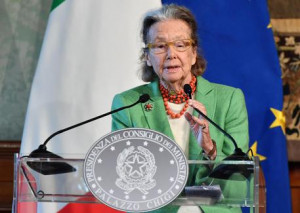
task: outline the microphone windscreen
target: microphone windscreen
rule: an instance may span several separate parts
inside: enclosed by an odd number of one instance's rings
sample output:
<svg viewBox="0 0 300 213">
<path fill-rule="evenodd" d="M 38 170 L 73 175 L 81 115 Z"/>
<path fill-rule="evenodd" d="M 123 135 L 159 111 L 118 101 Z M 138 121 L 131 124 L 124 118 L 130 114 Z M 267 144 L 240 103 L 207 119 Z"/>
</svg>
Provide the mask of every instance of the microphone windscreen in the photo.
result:
<svg viewBox="0 0 300 213">
<path fill-rule="evenodd" d="M 149 94 L 144 94 L 140 96 L 139 101 L 139 102 L 143 103 L 147 102 L 150 98 Z"/>
<path fill-rule="evenodd" d="M 185 84 L 184 87 L 184 92 L 188 95 L 191 100 L 192 98 L 192 89 L 190 85 L 189 84 Z"/>
</svg>

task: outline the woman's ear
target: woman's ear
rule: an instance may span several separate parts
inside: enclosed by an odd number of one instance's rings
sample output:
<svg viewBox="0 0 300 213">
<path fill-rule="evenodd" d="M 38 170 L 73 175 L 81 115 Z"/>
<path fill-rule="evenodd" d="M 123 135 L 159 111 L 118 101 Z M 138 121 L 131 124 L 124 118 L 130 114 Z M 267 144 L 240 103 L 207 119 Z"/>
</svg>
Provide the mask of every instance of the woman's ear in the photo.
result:
<svg viewBox="0 0 300 213">
<path fill-rule="evenodd" d="M 194 47 L 193 50 L 192 63 L 192 65 L 196 65 L 195 64 L 197 60 L 197 47 Z"/>
<path fill-rule="evenodd" d="M 151 68 L 152 64 L 150 60 L 149 54 L 147 53 L 145 53 L 145 59 L 148 67 L 149 65 Z"/>
</svg>

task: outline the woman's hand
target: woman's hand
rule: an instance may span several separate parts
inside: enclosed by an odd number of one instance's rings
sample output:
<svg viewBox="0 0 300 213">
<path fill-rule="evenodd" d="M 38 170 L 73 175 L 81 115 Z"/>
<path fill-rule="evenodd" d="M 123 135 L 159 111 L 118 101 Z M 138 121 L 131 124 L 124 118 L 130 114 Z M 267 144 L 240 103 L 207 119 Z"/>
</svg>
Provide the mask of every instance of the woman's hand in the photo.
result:
<svg viewBox="0 0 300 213">
<path fill-rule="evenodd" d="M 216 155 L 216 149 L 213 153 L 209 153 L 214 149 L 215 149 L 212 139 L 211 140 L 209 129 L 209 125 L 208 121 L 204 119 L 200 114 L 199 117 L 193 116 L 190 113 L 186 112 L 185 117 L 189 123 L 190 126 L 197 140 L 199 145 L 200 145 L 206 154 L 210 154 L 209 158 L 210 157 L 211 159 L 215 159 Z M 204 114 L 206 115 L 207 114 L 205 106 L 201 103 L 195 100 L 189 100 L 188 102 L 190 106 L 199 110 Z"/>
</svg>

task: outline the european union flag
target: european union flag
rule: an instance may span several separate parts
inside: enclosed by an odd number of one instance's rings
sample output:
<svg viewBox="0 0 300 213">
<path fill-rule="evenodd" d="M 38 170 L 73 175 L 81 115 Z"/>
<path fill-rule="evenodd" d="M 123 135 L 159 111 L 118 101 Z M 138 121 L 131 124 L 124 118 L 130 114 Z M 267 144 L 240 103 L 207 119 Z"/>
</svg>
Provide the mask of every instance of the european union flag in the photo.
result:
<svg viewBox="0 0 300 213">
<path fill-rule="evenodd" d="M 199 29 L 200 40 L 204 55 L 208 63 L 206 72 L 204 76 L 208 79 L 213 82 L 234 86 L 242 89 L 245 95 L 249 118 L 250 144 L 255 154 L 260 157 L 266 181 L 267 193 L 267 212 L 274 213 L 291 212 L 291 199 L 290 195 L 286 140 L 284 134 L 284 128 L 285 120 L 282 113 L 283 101 L 281 74 L 278 58 L 276 50 L 266 1 L 260 0 L 195 0 L 191 1 L 175 0 L 163 0 L 164 4 L 174 3 L 185 6 L 191 10 L 196 17 Z"/>
</svg>

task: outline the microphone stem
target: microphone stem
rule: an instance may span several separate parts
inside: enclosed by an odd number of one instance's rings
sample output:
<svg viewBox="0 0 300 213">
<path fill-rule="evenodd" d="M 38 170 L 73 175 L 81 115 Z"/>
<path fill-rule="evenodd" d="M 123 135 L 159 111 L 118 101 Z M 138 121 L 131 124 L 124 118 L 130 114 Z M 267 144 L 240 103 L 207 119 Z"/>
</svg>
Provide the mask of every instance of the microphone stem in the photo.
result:
<svg viewBox="0 0 300 213">
<path fill-rule="evenodd" d="M 119 111 L 124 109 L 129 108 L 135 105 L 141 101 L 139 99 L 138 101 L 130 105 L 122 107 L 106 113 L 93 118 L 87 120 L 71 126 L 60 130 L 54 133 L 48 137 L 45 141 L 42 146 L 45 147 L 46 147 L 46 145 L 50 140 L 51 139 L 55 136 L 59 134 L 69 130 L 85 124 L 93 121 L 106 116 Z"/>
<path fill-rule="evenodd" d="M 195 108 L 194 108 L 197 112 L 212 124 L 226 136 L 230 139 L 231 139 L 235 147 L 235 149 L 238 149 L 237 143 L 236 142 L 232 136 L 230 135 L 224 130 L 220 127 L 213 121 L 209 118 L 203 113 L 199 110 Z"/>
</svg>

